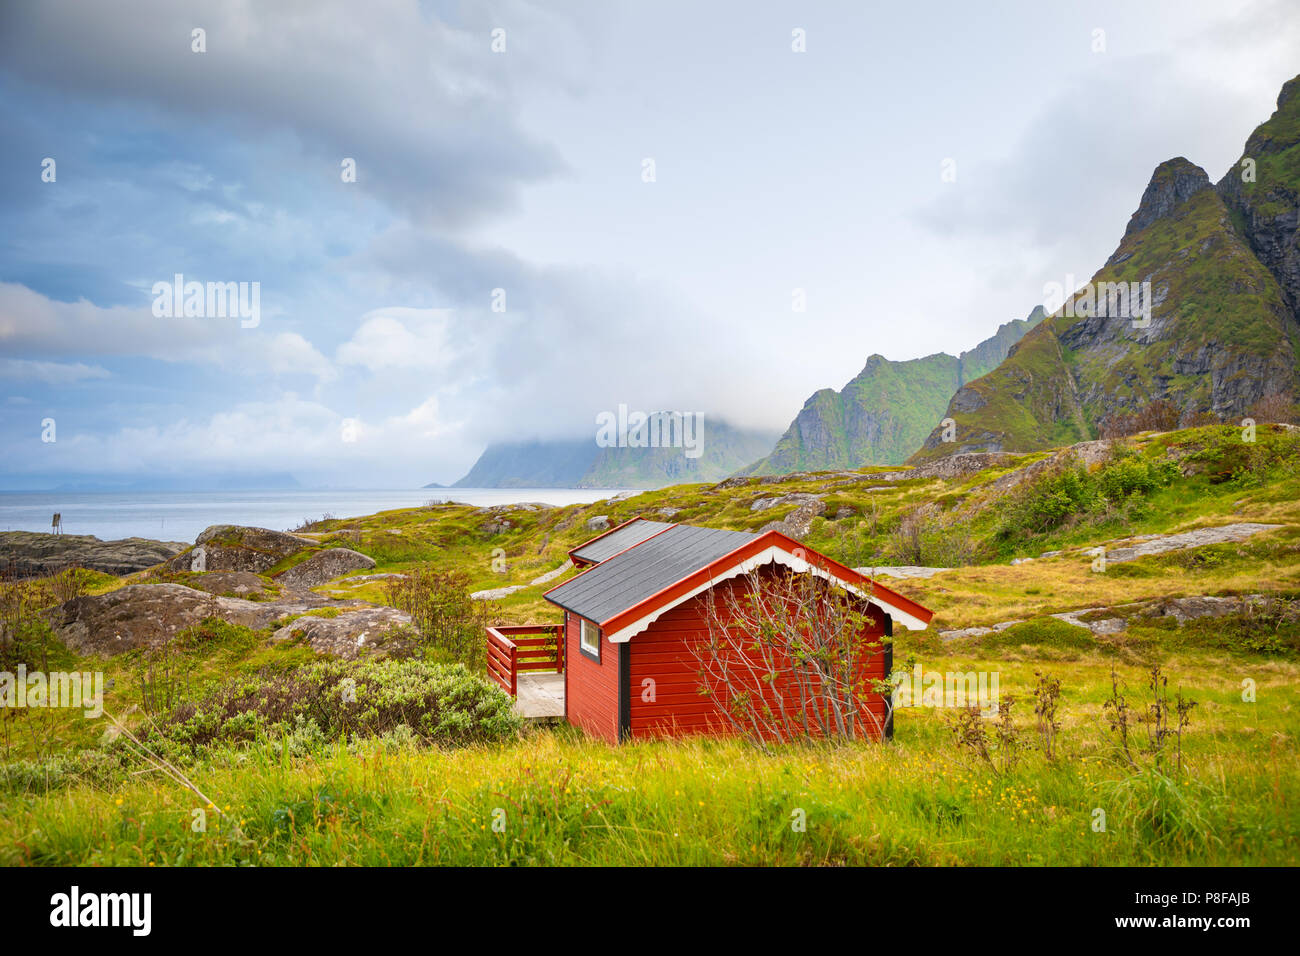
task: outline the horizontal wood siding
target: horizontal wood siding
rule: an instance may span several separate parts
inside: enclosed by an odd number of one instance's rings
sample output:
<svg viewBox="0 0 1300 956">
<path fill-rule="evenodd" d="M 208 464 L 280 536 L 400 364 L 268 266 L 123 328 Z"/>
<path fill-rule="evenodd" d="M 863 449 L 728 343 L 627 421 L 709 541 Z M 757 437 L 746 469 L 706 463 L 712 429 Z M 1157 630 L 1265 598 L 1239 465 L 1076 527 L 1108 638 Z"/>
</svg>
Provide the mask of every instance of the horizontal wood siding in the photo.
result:
<svg viewBox="0 0 1300 956">
<path fill-rule="evenodd" d="M 716 687 L 712 695 L 701 695 L 702 667 L 692 647 L 708 637 L 707 603 L 709 591 L 670 610 L 624 646 L 624 653 L 630 653 L 630 708 L 632 738 L 679 736 L 694 734 L 730 734 L 736 732 L 718 709 L 722 695 Z M 868 695 L 865 708 L 876 720 L 867 722 L 870 736 L 877 738 L 886 718 L 885 695 Z M 866 657 L 859 676 L 866 681 L 882 679 L 885 675 L 886 653 L 881 647 Z M 878 642 L 885 632 L 884 613 L 872 605 L 871 620 L 861 636 L 865 645 Z M 716 590 L 745 587 L 738 579 L 721 584 Z M 790 691 L 778 680 L 773 693 Z M 719 608 L 726 606 L 720 594 Z M 788 703 L 797 696 L 787 696 Z"/>
<path fill-rule="evenodd" d="M 568 722 L 597 737 L 612 743 L 618 743 L 618 666 L 620 646 L 609 643 L 602 633 L 601 640 L 601 660 L 599 664 L 583 653 L 580 647 L 580 616 L 566 612 L 565 672 L 566 676 L 566 717 Z"/>
</svg>

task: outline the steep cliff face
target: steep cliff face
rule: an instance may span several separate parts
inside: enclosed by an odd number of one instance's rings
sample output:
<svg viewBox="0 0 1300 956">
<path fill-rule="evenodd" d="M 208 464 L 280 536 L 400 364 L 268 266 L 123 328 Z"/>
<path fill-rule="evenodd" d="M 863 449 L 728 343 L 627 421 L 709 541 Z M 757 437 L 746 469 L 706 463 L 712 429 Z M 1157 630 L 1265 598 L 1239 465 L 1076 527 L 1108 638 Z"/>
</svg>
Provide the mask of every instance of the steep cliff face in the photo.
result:
<svg viewBox="0 0 1300 956">
<path fill-rule="evenodd" d="M 1277 280 L 1294 317 L 1300 322 L 1300 76 L 1284 85 L 1277 102 L 1277 109 L 1269 120 L 1256 129 L 1247 142 L 1242 157 L 1217 184 L 1216 190 L 1236 216 L 1253 252 Z"/>
<path fill-rule="evenodd" d="M 941 353 L 899 363 L 872 354 L 862 371 L 839 392 L 824 388 L 811 396 L 769 456 L 744 469 L 741 474 L 781 474 L 805 470 L 853 469 L 870 464 L 900 464 L 917 448 L 934 422 L 938 420 L 950 396 L 968 380 L 979 377 L 998 365 L 1021 337 L 1044 317 L 1040 306 L 1025 319 L 1004 323 L 992 337 L 959 356 Z"/>
<path fill-rule="evenodd" d="M 1295 394 L 1300 340 L 1300 247 L 1297 232 L 1297 199 L 1300 176 L 1300 89 L 1295 79 L 1284 88 L 1277 113 L 1251 136 L 1245 155 L 1255 159 L 1256 182 L 1242 181 L 1240 164 L 1214 188 L 1204 171 L 1180 156 L 1157 167 L 1117 249 L 1090 281 L 1010 352 L 1001 366 L 958 391 L 944 414 L 956 422 L 955 435 L 936 426 L 914 457 L 918 461 L 969 451 L 1026 451 L 1092 438 L 1110 416 L 1134 412 L 1159 398 L 1171 402 L 1187 421 L 1200 412 L 1237 418 L 1267 394 Z"/>
</svg>

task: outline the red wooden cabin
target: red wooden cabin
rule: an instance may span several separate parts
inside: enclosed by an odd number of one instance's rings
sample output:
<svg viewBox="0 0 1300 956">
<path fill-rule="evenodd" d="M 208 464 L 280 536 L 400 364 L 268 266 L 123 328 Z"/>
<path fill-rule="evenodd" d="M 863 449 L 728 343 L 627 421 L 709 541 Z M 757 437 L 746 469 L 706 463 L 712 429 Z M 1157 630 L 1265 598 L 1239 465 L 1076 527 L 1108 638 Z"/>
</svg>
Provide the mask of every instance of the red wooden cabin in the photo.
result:
<svg viewBox="0 0 1300 956">
<path fill-rule="evenodd" d="M 701 694 L 701 659 L 695 647 L 709 635 L 709 609 L 727 608 L 726 590 L 746 587 L 749 574 L 771 574 L 780 568 L 821 577 L 859 599 L 866 623 L 861 636 L 864 645 L 876 645 L 899 623 L 910 629 L 925 629 L 933 614 L 928 609 L 775 531 L 754 534 L 637 519 L 623 524 L 574 549 L 569 556 L 584 571 L 546 592 L 545 598 L 564 610 L 564 624 L 489 629 L 489 670 L 505 688 L 522 699 L 532 671 L 551 671 L 549 693 L 557 715 L 612 744 L 630 738 L 733 732 L 717 696 Z M 892 650 L 887 643 L 877 653 L 863 653 L 862 678 L 881 679 L 891 670 Z M 866 704 L 886 735 L 891 731 L 883 694 L 867 695 Z"/>
</svg>

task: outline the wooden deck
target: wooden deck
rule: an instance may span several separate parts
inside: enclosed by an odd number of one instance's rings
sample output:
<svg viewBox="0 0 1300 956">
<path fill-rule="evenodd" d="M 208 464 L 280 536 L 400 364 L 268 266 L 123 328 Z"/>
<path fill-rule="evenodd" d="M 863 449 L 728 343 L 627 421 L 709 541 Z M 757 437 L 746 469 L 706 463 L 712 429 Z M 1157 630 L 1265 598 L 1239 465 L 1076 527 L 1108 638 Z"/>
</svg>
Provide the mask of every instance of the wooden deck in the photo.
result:
<svg viewBox="0 0 1300 956">
<path fill-rule="evenodd" d="M 564 716 L 564 697 L 565 681 L 563 673 L 544 673 L 538 674 L 522 673 L 517 676 L 517 695 L 514 710 L 523 717 L 529 719 L 539 719 Z"/>
</svg>

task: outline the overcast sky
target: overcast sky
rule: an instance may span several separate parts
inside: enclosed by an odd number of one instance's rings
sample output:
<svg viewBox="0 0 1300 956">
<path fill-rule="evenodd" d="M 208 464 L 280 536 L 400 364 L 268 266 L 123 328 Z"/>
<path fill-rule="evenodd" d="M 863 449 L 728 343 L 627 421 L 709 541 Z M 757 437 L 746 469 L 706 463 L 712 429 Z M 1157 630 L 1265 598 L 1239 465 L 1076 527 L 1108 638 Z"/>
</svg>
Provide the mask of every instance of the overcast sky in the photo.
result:
<svg viewBox="0 0 1300 956">
<path fill-rule="evenodd" d="M 50 2 L 0 6 L 0 484 L 34 488 L 67 474 L 291 472 L 309 486 L 400 487 L 459 478 L 489 440 L 594 434 L 596 413 L 617 408 L 686 410 L 780 431 L 818 387 L 842 387 L 875 352 L 897 360 L 967 349 L 1042 301 L 1044 283 L 1088 278 L 1113 250 L 1156 164 L 1182 154 L 1219 179 L 1300 65 L 1300 6 L 1291 0 L 946 3 L 744 2 L 231 2 Z M 181 273 L 187 281 L 260 283 L 260 319 L 155 316 L 154 284 Z"/>
</svg>

